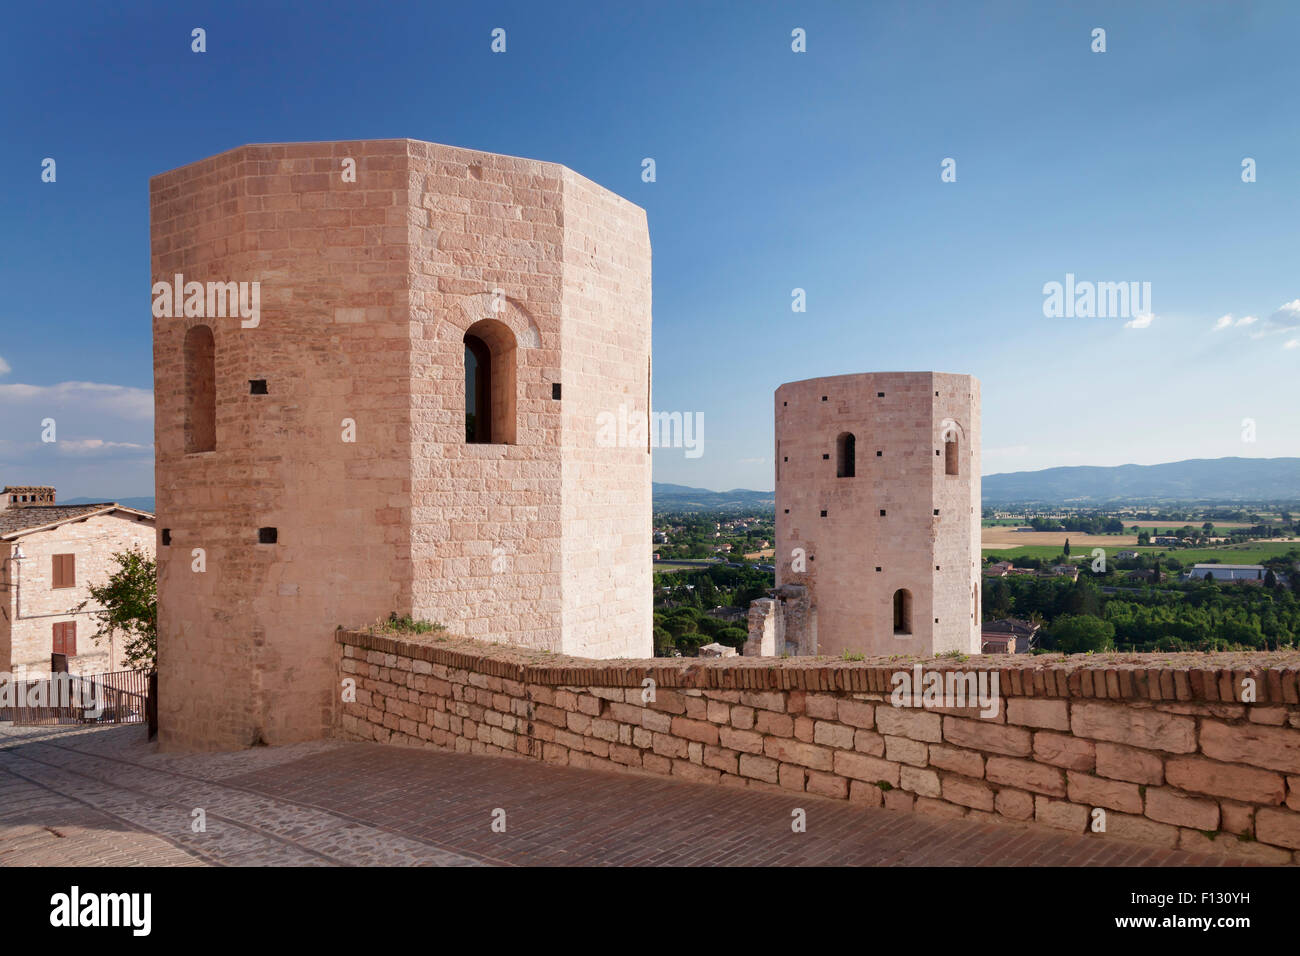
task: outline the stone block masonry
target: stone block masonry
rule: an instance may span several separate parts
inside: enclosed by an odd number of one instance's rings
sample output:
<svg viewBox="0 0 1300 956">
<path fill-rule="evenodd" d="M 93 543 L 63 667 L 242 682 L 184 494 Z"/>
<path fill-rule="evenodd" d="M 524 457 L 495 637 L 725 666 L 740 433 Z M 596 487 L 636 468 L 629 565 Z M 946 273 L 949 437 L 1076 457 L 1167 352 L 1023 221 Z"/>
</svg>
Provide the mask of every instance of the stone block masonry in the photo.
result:
<svg viewBox="0 0 1300 956">
<path fill-rule="evenodd" d="M 399 614 L 440 621 L 461 634 L 598 658 L 652 653 L 650 448 L 601 446 L 595 439 L 599 415 L 622 408 L 644 417 L 650 400 L 651 254 L 645 211 L 558 164 L 403 139 L 243 146 L 160 175 L 150 181 L 153 284 L 164 294 L 176 284 L 258 284 L 260 311 L 255 322 L 186 294 L 183 312 L 154 303 L 156 473 L 159 580 L 160 741 L 165 750 L 224 749 L 316 739 L 329 732 L 333 697 L 330 628 Z M 193 571 L 195 548 L 206 554 L 206 571 Z"/>
<path fill-rule="evenodd" d="M 1033 822 L 1100 839 L 1120 839 L 1271 864 L 1300 863 L 1300 653 L 1044 657 L 1015 662 L 987 657 L 925 660 L 924 670 L 996 675 L 1001 699 L 995 716 L 982 717 L 978 708 L 894 707 L 892 676 L 918 660 L 717 660 L 663 659 L 598 661 L 460 639 L 394 638 L 341 630 L 336 634 L 340 681 L 354 681 L 355 698 L 337 705 L 335 733 L 346 738 L 526 757 L 564 765 L 677 777 L 698 782 L 840 799 L 873 806 L 1012 824 Z"/>
<path fill-rule="evenodd" d="M 817 378 L 783 384 L 775 391 L 775 530 L 776 602 L 755 606 L 746 655 L 814 654 L 927 655 L 949 652 L 976 653 L 980 648 L 980 384 L 973 376 L 933 372 L 878 372 Z"/>
</svg>

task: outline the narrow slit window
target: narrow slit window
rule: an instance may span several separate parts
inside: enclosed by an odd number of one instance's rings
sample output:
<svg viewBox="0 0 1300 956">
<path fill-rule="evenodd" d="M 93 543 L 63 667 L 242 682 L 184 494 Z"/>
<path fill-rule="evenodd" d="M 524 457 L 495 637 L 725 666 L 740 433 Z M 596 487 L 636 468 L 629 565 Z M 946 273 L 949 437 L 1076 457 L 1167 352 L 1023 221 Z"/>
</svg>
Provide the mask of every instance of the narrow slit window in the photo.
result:
<svg viewBox="0 0 1300 956">
<path fill-rule="evenodd" d="M 855 477 L 856 440 L 854 434 L 845 432 L 839 435 L 837 439 L 837 477 Z"/>
<path fill-rule="evenodd" d="M 185 404 L 184 436 L 186 453 L 215 451 L 215 421 L 216 407 L 215 384 L 215 348 L 212 329 L 205 325 L 195 325 L 187 331 L 184 342 Z"/>
<path fill-rule="evenodd" d="M 904 589 L 897 589 L 893 597 L 893 616 L 894 622 L 893 627 L 895 635 L 910 635 L 912 631 L 911 625 L 912 603 L 912 597 L 909 590 Z"/>
</svg>

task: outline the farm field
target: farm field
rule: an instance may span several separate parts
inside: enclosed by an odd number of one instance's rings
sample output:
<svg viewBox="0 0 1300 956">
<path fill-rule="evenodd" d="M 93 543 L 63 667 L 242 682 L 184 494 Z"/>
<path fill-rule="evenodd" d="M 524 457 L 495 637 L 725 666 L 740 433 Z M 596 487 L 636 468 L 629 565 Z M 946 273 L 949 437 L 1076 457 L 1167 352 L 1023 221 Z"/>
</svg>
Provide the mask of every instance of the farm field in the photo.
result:
<svg viewBox="0 0 1300 956">
<path fill-rule="evenodd" d="M 1071 538 L 1071 561 L 1091 560 L 1091 547 L 1104 547 L 1110 557 L 1118 550 L 1133 550 L 1149 556 L 1164 555 L 1175 558 L 1185 566 L 1216 561 L 1231 564 L 1257 564 L 1266 559 L 1281 556 L 1293 549 L 1300 550 L 1300 541 L 1273 542 L 1255 542 L 1246 545 L 1229 547 L 1212 547 L 1182 550 L 1172 550 L 1161 547 L 1114 547 L 1103 545 L 1089 545 L 1086 550 Z M 1052 559 L 1061 554 L 1060 546 L 986 547 L 982 548 L 985 556 L 992 554 L 1013 562 L 1018 558 Z M 1104 536 L 1116 539 L 1120 536 Z"/>
<path fill-rule="evenodd" d="M 1123 519 L 1126 533 L 1136 524 L 1140 531 L 1146 531 L 1150 533 L 1165 532 L 1188 525 L 1199 529 L 1205 521 L 1210 519 L 1199 518 L 1176 522 L 1160 522 L 1154 523 L 1144 520 L 1136 521 Z M 1029 519 L 982 519 L 983 529 L 1002 529 L 1007 530 L 1017 527 L 1029 526 Z M 1212 520 L 1216 529 L 1252 527 L 1254 523 L 1246 521 L 1226 521 Z M 1267 519 L 1258 523 L 1268 524 Z"/>
<path fill-rule="evenodd" d="M 701 570 L 710 566 L 715 562 L 703 562 L 693 563 L 669 561 L 653 562 L 652 572 L 667 573 L 676 572 L 686 570 Z"/>
<path fill-rule="evenodd" d="M 1203 519 L 1183 522 L 1165 522 L 1153 524 L 1146 522 L 1138 522 L 1139 530 L 1154 534 L 1169 532 L 1178 528 L 1188 525 L 1198 529 L 1203 525 Z M 1216 532 L 1224 529 L 1241 528 L 1246 528 L 1254 526 L 1251 522 L 1230 521 L 1212 521 Z M 1131 529 L 1132 525 L 1126 522 L 1126 530 Z M 1266 525 L 1268 522 L 1259 522 Z"/>
<path fill-rule="evenodd" d="M 987 549 L 997 547 L 1050 546 L 1059 551 L 1066 539 L 1070 540 L 1072 550 L 1096 547 L 1123 547 L 1136 544 L 1136 534 L 1095 535 L 1067 532 L 1018 532 L 1005 527 L 987 527 L 982 529 L 981 536 L 982 548 Z"/>
</svg>

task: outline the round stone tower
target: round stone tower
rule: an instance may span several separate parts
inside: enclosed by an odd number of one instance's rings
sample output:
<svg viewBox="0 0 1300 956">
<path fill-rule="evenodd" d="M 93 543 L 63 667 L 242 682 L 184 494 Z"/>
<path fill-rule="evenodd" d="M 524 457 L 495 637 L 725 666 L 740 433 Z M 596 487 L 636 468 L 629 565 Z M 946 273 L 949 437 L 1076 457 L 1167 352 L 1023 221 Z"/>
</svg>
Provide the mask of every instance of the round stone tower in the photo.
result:
<svg viewBox="0 0 1300 956">
<path fill-rule="evenodd" d="M 890 654 L 980 653 L 980 392 L 973 376 L 930 372 L 845 374 L 784 384 L 775 392 L 777 596 L 751 611 L 751 641 L 746 653 Z"/>
</svg>

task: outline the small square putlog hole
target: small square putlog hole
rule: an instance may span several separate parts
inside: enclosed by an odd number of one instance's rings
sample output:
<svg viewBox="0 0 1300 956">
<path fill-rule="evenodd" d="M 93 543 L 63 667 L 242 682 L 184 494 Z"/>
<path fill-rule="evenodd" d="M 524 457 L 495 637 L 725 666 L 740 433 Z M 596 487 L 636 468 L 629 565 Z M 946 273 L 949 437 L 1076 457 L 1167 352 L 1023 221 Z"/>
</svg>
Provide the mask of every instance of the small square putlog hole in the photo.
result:
<svg viewBox="0 0 1300 956">
<path fill-rule="evenodd" d="M 278 529 L 274 527 L 261 527 L 258 531 L 258 543 L 263 544 L 273 544 L 278 542 Z"/>
</svg>

